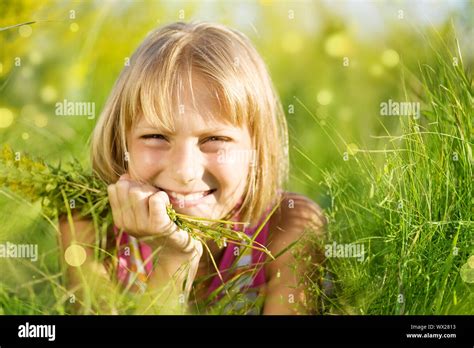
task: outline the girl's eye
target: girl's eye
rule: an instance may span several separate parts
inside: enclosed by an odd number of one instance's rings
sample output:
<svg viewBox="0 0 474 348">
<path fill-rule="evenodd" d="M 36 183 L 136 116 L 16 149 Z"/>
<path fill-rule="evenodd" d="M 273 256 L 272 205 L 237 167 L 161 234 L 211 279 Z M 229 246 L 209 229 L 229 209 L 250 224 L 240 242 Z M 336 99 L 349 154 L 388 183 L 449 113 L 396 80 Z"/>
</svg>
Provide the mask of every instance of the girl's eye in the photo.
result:
<svg viewBox="0 0 474 348">
<path fill-rule="evenodd" d="M 212 136 L 205 139 L 204 142 L 227 142 L 231 141 L 231 139 L 227 137 L 221 136 Z"/>
<path fill-rule="evenodd" d="M 141 136 L 142 139 L 159 139 L 166 140 L 166 139 L 163 135 L 159 134 L 149 134 Z"/>
</svg>

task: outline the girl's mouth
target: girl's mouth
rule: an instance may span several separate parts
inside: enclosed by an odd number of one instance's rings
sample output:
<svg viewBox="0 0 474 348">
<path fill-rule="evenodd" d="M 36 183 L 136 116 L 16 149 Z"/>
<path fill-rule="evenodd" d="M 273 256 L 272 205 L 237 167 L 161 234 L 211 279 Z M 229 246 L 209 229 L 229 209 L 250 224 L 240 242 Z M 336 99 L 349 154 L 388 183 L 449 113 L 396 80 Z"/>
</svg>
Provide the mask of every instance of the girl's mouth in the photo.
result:
<svg viewBox="0 0 474 348">
<path fill-rule="evenodd" d="M 180 207 L 187 207 L 194 206 L 200 204 L 209 196 L 214 193 L 218 189 L 212 189 L 205 191 L 183 192 L 177 192 L 160 188 L 159 189 L 167 193 L 169 197 L 170 201 L 173 205 L 177 205 Z"/>
</svg>

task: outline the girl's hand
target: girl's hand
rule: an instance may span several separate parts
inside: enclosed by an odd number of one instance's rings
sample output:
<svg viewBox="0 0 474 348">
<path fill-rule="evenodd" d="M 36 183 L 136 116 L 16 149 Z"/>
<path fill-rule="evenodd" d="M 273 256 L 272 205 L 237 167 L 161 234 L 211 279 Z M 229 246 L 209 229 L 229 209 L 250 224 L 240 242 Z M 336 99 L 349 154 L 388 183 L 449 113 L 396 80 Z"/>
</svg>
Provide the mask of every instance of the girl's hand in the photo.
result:
<svg viewBox="0 0 474 348">
<path fill-rule="evenodd" d="M 168 261 L 172 260 L 180 264 L 184 261 L 188 261 L 192 259 L 198 262 L 202 254 L 202 244 L 193 238 L 186 232 L 180 229 L 169 217 L 166 210 L 166 206 L 170 203 L 168 195 L 164 192 L 150 185 L 144 184 L 140 184 L 132 180 L 128 174 L 123 174 L 116 183 L 108 186 L 108 195 L 113 215 L 113 219 L 116 226 L 134 237 L 144 239 L 153 247 L 161 247 L 158 257 L 164 261 Z"/>
</svg>

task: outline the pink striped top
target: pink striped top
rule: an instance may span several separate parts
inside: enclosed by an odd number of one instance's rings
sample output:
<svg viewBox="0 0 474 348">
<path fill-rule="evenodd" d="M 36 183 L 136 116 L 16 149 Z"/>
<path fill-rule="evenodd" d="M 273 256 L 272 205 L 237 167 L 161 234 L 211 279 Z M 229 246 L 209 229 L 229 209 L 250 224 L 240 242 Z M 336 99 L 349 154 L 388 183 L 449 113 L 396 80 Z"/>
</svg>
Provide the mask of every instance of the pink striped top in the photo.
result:
<svg viewBox="0 0 474 348">
<path fill-rule="evenodd" d="M 233 269 L 237 268 L 236 273 L 240 270 L 246 270 L 253 268 L 254 272 L 251 274 L 251 278 L 241 285 L 244 288 L 257 288 L 266 283 L 265 269 L 263 265 L 266 256 L 265 253 L 259 250 L 246 248 L 248 251 L 247 253 L 241 248 L 233 243 L 229 242 L 220 261 L 218 269 L 225 283 L 234 274 Z M 268 237 L 269 223 L 268 221 L 255 238 L 255 241 L 261 245 L 266 246 Z M 218 275 L 215 275 L 208 290 L 208 296 L 224 283 Z M 265 217 L 253 228 L 246 228 L 244 231 L 248 236 L 253 237 L 258 228 L 263 221 Z M 239 255 L 240 258 L 235 265 L 235 262 Z M 241 251 L 245 254 L 240 255 Z"/>
<path fill-rule="evenodd" d="M 120 232 L 114 225 L 114 231 L 116 239 L 117 253 L 118 262 L 117 267 L 117 280 L 124 285 L 135 290 L 138 286 L 138 290 L 142 292 L 146 289 L 146 282 L 153 269 L 152 258 L 152 248 L 148 245 L 146 243 L 138 241 L 135 237 L 129 235 L 125 232 Z"/>
</svg>

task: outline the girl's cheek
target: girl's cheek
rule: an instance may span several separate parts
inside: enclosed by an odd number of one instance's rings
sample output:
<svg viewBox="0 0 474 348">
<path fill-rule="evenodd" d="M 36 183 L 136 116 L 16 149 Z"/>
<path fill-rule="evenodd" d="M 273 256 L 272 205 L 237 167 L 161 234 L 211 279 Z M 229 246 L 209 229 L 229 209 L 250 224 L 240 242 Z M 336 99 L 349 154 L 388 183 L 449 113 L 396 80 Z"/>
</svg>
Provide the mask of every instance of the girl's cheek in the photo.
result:
<svg viewBox="0 0 474 348">
<path fill-rule="evenodd" d="M 240 182 L 245 181 L 249 172 L 248 167 L 248 162 L 241 159 L 228 157 L 227 158 L 216 156 L 214 156 L 212 161 L 208 161 L 208 165 L 207 170 L 215 177 L 219 180 L 222 186 L 230 187 L 234 188 L 239 185 Z"/>
<path fill-rule="evenodd" d="M 137 147 L 132 154 L 132 166 L 141 177 L 151 176 L 155 174 L 155 172 L 159 171 L 164 159 L 164 154 L 160 151 L 153 150 L 146 147 Z"/>
<path fill-rule="evenodd" d="M 219 148 L 212 154 L 216 162 L 221 165 L 231 168 L 241 168 L 249 165 L 249 159 L 251 159 L 252 150 L 235 146 L 224 145 Z"/>
</svg>

